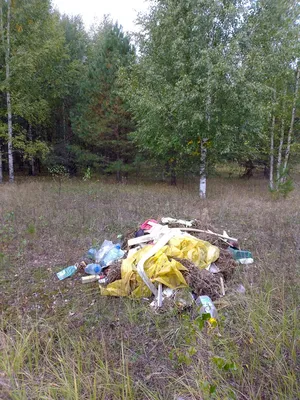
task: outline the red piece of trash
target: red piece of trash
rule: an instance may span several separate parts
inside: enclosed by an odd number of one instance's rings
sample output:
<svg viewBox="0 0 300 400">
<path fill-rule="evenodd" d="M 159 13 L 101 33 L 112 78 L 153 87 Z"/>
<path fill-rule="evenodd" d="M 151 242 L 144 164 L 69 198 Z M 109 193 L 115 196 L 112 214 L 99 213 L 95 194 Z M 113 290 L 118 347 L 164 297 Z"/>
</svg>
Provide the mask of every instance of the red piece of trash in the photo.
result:
<svg viewBox="0 0 300 400">
<path fill-rule="evenodd" d="M 153 227 L 150 225 L 149 226 L 149 222 L 151 222 L 157 224 L 158 224 L 158 221 L 157 221 L 153 219 L 149 219 L 147 220 L 139 227 L 143 230 L 149 230 Z"/>
</svg>

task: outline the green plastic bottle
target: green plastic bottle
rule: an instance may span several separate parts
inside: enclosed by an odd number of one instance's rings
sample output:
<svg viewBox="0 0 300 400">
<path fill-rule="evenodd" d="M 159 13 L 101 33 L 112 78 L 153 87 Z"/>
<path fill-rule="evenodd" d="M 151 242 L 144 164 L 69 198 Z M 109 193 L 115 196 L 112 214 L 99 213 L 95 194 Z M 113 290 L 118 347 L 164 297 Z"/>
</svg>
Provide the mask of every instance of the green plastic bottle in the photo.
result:
<svg viewBox="0 0 300 400">
<path fill-rule="evenodd" d="M 239 262 L 243 264 L 253 263 L 253 259 L 252 254 L 250 251 L 246 251 L 232 248 L 233 247 L 228 247 L 228 249 L 234 259 Z"/>
<path fill-rule="evenodd" d="M 75 265 L 71 266 L 70 266 L 62 270 L 56 274 L 59 280 L 63 280 L 74 275 L 77 270 L 77 266 Z"/>
</svg>

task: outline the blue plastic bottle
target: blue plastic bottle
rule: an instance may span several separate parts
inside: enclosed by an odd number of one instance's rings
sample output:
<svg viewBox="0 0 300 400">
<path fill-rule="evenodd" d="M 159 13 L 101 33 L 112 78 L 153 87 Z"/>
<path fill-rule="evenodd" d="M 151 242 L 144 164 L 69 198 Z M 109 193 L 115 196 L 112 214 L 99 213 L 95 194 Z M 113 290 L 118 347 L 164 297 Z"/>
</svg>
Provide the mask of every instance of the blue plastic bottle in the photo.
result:
<svg viewBox="0 0 300 400">
<path fill-rule="evenodd" d="M 97 274 L 100 272 L 101 272 L 102 268 L 99 264 L 91 263 L 92 264 L 88 264 L 85 268 L 85 273 L 90 274 L 92 275 Z"/>
<path fill-rule="evenodd" d="M 108 252 L 104 257 L 101 263 L 102 266 L 105 267 L 109 265 L 113 262 L 120 259 L 124 256 L 125 252 L 121 250 L 121 248 L 120 244 L 116 244 L 112 249 L 108 251 Z"/>
<path fill-rule="evenodd" d="M 59 280 L 64 280 L 64 279 L 69 277 L 73 275 L 77 270 L 77 266 L 73 265 L 74 266 L 70 266 L 62 270 L 56 274 Z"/>
</svg>

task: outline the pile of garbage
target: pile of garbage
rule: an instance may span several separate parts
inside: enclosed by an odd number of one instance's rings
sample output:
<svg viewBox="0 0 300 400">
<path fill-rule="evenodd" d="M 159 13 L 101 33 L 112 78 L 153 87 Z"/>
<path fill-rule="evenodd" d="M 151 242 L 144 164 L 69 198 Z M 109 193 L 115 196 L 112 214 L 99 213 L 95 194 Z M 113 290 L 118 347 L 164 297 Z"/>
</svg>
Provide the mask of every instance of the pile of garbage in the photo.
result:
<svg viewBox="0 0 300 400">
<path fill-rule="evenodd" d="M 79 264 L 68 267 L 57 273 L 58 279 L 62 280 L 73 275 L 81 269 L 86 275 L 81 278 L 83 283 L 99 282 L 101 296 L 111 296 L 153 299 L 151 306 L 158 309 L 171 300 L 178 307 L 186 307 L 191 305 L 195 302 L 205 312 L 209 312 L 213 318 L 216 311 L 212 302 L 225 294 L 226 284 L 239 264 L 252 264 L 253 260 L 251 253 L 239 249 L 238 240 L 229 236 L 225 231 L 221 234 L 206 230 L 199 229 L 198 221 L 194 220 L 189 221 L 170 218 L 162 218 L 160 223 L 153 219 L 146 220 L 136 231 L 125 236 L 119 235 L 116 244 L 106 239 L 99 248 L 89 248 L 84 261 Z"/>
</svg>

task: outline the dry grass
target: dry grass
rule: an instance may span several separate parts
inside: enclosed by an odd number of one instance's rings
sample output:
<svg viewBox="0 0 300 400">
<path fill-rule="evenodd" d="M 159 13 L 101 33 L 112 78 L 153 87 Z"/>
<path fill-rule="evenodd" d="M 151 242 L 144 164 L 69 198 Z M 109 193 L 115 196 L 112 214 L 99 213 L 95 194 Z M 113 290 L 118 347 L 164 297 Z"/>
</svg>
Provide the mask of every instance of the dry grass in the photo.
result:
<svg viewBox="0 0 300 400">
<path fill-rule="evenodd" d="M 13 186 L 3 185 L 0 194 L 0 287 L 1 291 L 0 362 L 0 399 L 104 399 L 158 399 L 171 400 L 181 397 L 185 399 L 300 399 L 299 376 L 299 341 L 300 333 L 299 312 L 299 288 L 300 220 L 299 187 L 285 200 L 274 200 L 268 192 L 266 181 L 258 180 L 251 181 L 212 179 L 209 183 L 209 200 L 200 202 L 195 187 L 171 188 L 160 184 L 142 185 L 118 185 L 72 180 L 64 183 L 60 195 L 56 183 L 46 181 L 23 181 Z M 163 216 L 199 219 L 203 224 L 239 237 L 242 247 L 253 251 L 256 265 L 237 269 L 227 289 L 227 296 L 218 302 L 220 322 L 217 330 L 201 329 L 188 312 L 179 315 L 173 311 L 160 315 L 152 314 L 147 303 L 122 299 L 101 297 L 97 285 L 81 285 L 80 276 L 61 282 L 57 281 L 55 272 L 80 260 L 85 252 L 92 244 L 131 230 L 143 220 Z M 247 288 L 243 295 L 235 293 L 234 286 L 240 282 Z"/>
</svg>

